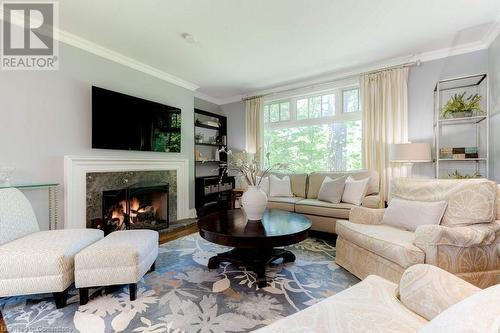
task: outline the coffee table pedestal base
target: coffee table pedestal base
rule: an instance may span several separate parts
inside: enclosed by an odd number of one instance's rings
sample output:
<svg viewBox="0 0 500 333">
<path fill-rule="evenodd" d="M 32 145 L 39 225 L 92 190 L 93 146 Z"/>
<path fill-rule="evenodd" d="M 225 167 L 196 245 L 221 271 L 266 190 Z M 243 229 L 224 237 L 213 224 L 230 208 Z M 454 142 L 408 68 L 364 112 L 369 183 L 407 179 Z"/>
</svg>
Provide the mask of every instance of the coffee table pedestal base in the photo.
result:
<svg viewBox="0 0 500 333">
<path fill-rule="evenodd" d="M 265 269 L 267 265 L 276 260 L 281 258 L 283 259 L 283 263 L 294 262 L 296 258 L 292 252 L 282 249 L 259 249 L 261 250 L 242 249 L 234 248 L 232 250 L 222 253 L 210 258 L 208 264 L 208 269 L 215 269 L 219 267 L 220 263 L 225 262 L 229 262 L 238 266 L 243 266 L 255 272 L 258 280 L 258 286 L 262 288 L 267 286 L 267 282 L 266 278 Z"/>
</svg>

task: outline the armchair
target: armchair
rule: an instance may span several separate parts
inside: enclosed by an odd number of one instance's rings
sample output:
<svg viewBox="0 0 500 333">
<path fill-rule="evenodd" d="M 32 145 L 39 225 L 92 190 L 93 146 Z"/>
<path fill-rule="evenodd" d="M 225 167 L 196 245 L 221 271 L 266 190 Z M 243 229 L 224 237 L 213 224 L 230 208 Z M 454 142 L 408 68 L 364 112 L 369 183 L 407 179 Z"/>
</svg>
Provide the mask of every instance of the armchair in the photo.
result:
<svg viewBox="0 0 500 333">
<path fill-rule="evenodd" d="M 397 182 L 395 194 L 410 200 L 425 194 L 425 202 L 437 198 L 452 201 L 452 208 L 448 207 L 444 217 L 448 216 L 447 225 L 424 225 L 417 227 L 414 232 L 382 224 L 384 210 L 358 207 L 352 209 L 348 221 L 337 221 L 336 231 L 338 235 L 336 263 L 360 278 L 364 278 L 370 274 L 376 274 L 398 283 L 404 270 L 414 264 L 425 263 L 440 267 L 477 286 L 483 288 L 500 283 L 500 215 L 493 222 L 485 223 L 465 224 L 469 204 L 474 217 L 483 216 L 488 219 L 489 209 L 494 214 L 500 214 L 500 195 L 496 197 L 496 207 L 492 206 L 495 201 L 495 191 L 500 192 L 500 186 L 493 188 L 493 198 L 489 204 L 491 196 L 491 182 L 486 181 L 480 182 L 476 180 L 471 182 L 439 181 L 435 180 L 417 181 L 413 188 L 408 180 Z M 468 202 L 467 198 L 474 198 L 477 202 Z M 405 188 L 404 195 L 397 191 Z M 455 220 L 461 223 L 454 224 Z M 456 203 L 461 202 L 461 207 Z"/>
<path fill-rule="evenodd" d="M 45 231 L 40 231 L 34 212 L 27 198 L 17 189 L 0 189 L 0 297 L 44 293 L 53 293 L 57 309 L 66 306 L 67 290 L 74 280 L 74 257 L 76 253 L 103 237 L 103 232 L 96 229 L 72 229 Z"/>
<path fill-rule="evenodd" d="M 497 332 L 500 327 L 498 319 L 498 299 L 500 295 L 500 284 L 483 290 L 435 266 L 418 264 L 406 269 L 403 274 L 399 285 L 374 275 L 369 276 L 359 283 L 333 296 L 327 298 L 305 309 L 258 330 L 254 333 L 300 333 L 304 332 L 329 333 L 395 332 L 444 333 L 466 333 Z"/>
</svg>

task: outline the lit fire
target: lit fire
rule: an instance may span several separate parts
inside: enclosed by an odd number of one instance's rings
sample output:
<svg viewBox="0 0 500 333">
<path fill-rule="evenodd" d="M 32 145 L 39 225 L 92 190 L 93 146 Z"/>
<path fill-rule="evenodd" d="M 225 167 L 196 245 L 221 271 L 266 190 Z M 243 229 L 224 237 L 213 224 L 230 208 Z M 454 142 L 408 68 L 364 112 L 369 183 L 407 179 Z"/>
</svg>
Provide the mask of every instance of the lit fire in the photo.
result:
<svg viewBox="0 0 500 333">
<path fill-rule="evenodd" d="M 145 213 L 151 211 L 155 211 L 155 207 L 149 206 L 141 207 L 141 204 L 138 198 L 133 198 L 130 202 L 130 223 L 136 223 L 136 218 L 138 214 Z M 119 204 L 117 208 L 112 212 L 112 219 L 117 219 L 118 221 L 117 227 L 123 224 L 127 210 L 126 207 L 126 200 L 122 200 Z"/>
</svg>

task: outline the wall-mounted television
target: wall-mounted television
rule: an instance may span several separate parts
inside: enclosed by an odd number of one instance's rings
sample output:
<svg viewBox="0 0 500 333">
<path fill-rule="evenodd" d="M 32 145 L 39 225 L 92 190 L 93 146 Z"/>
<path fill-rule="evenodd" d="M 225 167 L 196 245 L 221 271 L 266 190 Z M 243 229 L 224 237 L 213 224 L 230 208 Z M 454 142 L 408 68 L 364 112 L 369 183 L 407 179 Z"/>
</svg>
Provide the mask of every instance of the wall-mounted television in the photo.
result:
<svg viewBox="0 0 500 333">
<path fill-rule="evenodd" d="M 93 86 L 92 91 L 92 148 L 162 152 L 181 152 L 181 109 L 136 97 Z"/>
</svg>

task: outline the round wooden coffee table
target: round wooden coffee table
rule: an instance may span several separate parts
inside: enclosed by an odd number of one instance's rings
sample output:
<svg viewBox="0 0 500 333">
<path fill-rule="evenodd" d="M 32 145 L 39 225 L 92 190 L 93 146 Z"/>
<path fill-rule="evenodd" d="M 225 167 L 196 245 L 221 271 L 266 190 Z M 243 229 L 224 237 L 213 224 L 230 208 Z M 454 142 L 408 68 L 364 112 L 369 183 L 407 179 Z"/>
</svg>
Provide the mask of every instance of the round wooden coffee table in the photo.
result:
<svg viewBox="0 0 500 333">
<path fill-rule="evenodd" d="M 233 247 L 230 251 L 219 254 L 209 259 L 208 268 L 213 269 L 218 268 L 221 262 L 228 262 L 251 269 L 257 274 L 259 287 L 265 287 L 267 283 L 265 273 L 265 266 L 281 257 L 284 263 L 295 261 L 295 256 L 291 251 L 276 248 L 301 242 L 307 238 L 311 223 L 308 218 L 300 214 L 278 210 L 268 210 L 261 221 L 248 221 L 241 210 L 231 210 L 226 212 L 218 212 L 202 217 L 198 222 L 201 237 L 213 243 Z"/>
</svg>

